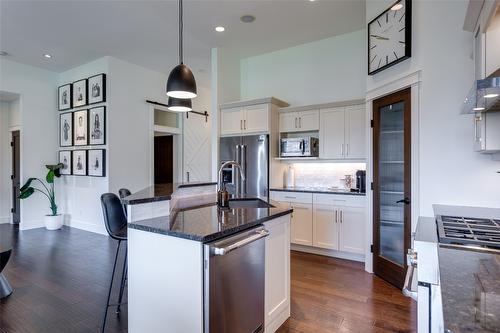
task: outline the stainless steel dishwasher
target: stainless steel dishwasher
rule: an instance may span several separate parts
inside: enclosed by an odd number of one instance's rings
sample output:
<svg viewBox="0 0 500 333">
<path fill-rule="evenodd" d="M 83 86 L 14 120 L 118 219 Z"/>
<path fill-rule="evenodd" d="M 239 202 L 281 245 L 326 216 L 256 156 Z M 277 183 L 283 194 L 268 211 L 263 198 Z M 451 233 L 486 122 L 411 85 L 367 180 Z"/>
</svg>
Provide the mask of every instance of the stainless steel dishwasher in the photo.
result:
<svg viewBox="0 0 500 333">
<path fill-rule="evenodd" d="M 259 333 L 264 331 L 265 255 L 265 237 L 270 233 L 260 226 L 205 245 L 204 247 L 204 333 Z"/>
</svg>

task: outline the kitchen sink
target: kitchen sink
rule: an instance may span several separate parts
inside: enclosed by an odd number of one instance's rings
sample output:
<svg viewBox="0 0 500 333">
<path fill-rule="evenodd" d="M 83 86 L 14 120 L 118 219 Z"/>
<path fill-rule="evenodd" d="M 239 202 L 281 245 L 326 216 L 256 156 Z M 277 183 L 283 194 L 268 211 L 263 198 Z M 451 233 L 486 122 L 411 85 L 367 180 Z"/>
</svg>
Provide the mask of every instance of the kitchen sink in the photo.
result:
<svg viewBox="0 0 500 333">
<path fill-rule="evenodd" d="M 258 199 L 234 199 L 229 201 L 229 208 L 235 209 L 236 208 L 270 208 L 274 207 L 274 206 L 262 200 Z"/>
</svg>

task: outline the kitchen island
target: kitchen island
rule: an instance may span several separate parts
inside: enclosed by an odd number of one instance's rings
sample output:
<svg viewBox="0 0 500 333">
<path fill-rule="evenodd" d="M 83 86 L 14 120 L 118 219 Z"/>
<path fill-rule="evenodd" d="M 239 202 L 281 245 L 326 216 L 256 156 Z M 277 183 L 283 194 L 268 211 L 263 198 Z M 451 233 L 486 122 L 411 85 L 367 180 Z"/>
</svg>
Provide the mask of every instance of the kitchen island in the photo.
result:
<svg viewBox="0 0 500 333">
<path fill-rule="evenodd" d="M 232 312 L 239 304 L 229 304 L 235 300 L 252 298 L 259 293 L 257 287 L 241 284 L 262 268 L 263 319 L 262 326 L 256 332 L 275 332 L 290 315 L 290 215 L 293 209 L 273 202 L 269 203 L 251 198 L 230 200 L 230 209 L 221 209 L 216 205 L 216 193 L 178 196 L 174 191 L 169 200 L 151 195 L 149 201 L 171 206 L 167 215 L 152 214 L 153 217 L 133 221 L 129 219 L 128 230 L 128 294 L 129 332 L 213 332 L 215 322 L 229 322 L 237 318 L 239 322 L 251 315 L 253 306 L 244 311 Z M 213 247 L 218 251 L 219 258 L 230 252 L 226 257 L 239 271 L 234 274 L 213 276 L 217 262 L 213 261 Z M 228 309 L 227 313 L 214 315 L 208 308 L 212 310 L 224 306 Z M 248 250 L 241 246 L 245 241 L 243 237 L 250 240 L 255 246 Z M 129 213 L 134 203 L 126 198 Z M 247 255 L 244 260 L 237 256 L 245 251 Z M 138 204 L 149 203 L 143 196 Z M 258 252 L 257 243 L 262 243 L 262 251 Z M 224 248 L 218 248 L 213 245 L 223 244 Z M 141 196 L 133 193 L 132 199 Z M 229 240 L 237 240 L 228 246 Z M 255 287 L 255 293 L 247 292 Z M 223 266 L 232 264 L 228 260 Z M 227 279 L 234 275 L 237 279 Z M 260 254 L 263 260 L 258 260 Z"/>
</svg>

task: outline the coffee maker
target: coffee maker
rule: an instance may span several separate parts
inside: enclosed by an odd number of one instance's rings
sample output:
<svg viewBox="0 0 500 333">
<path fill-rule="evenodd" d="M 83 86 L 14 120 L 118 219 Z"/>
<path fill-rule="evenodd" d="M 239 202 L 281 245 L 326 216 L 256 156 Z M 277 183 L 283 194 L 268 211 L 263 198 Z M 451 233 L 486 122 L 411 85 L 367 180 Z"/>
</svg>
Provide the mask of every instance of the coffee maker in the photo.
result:
<svg viewBox="0 0 500 333">
<path fill-rule="evenodd" d="M 356 191 L 360 193 L 366 193 L 366 170 L 358 170 L 356 173 Z"/>
</svg>

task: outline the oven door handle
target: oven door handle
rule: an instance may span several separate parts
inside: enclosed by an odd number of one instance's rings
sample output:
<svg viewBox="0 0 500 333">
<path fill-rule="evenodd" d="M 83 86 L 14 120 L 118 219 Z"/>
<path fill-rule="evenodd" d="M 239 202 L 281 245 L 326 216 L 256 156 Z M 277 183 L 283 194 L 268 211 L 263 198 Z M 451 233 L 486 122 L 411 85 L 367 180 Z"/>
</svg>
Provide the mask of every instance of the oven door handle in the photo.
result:
<svg viewBox="0 0 500 333">
<path fill-rule="evenodd" d="M 260 229 L 250 236 L 224 247 L 214 247 L 213 250 L 214 255 L 221 256 L 225 255 L 230 252 L 262 238 L 266 237 L 269 235 L 269 231 L 268 231 L 264 229 Z"/>
<path fill-rule="evenodd" d="M 416 265 L 416 253 L 411 249 L 408 250 L 407 259 L 407 270 L 404 283 L 402 290 L 403 295 L 407 297 L 409 297 L 415 300 L 417 300 L 417 291 L 412 289 L 413 282 Z"/>
</svg>

